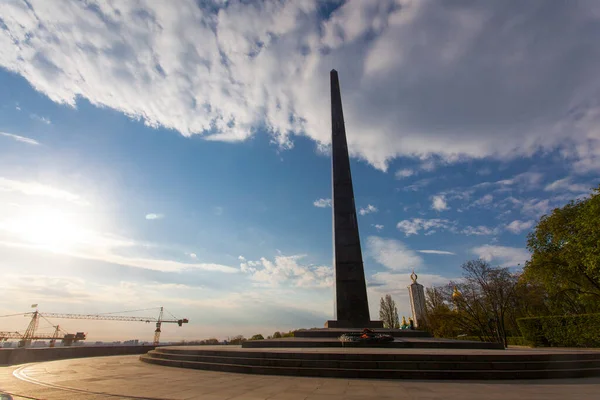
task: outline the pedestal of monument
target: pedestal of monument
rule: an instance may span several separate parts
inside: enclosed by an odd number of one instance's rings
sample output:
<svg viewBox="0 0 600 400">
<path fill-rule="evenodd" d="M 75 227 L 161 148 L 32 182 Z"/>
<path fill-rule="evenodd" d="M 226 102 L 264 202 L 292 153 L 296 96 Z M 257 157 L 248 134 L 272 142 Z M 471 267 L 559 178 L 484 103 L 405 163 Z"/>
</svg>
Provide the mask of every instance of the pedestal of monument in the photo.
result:
<svg viewBox="0 0 600 400">
<path fill-rule="evenodd" d="M 357 328 L 357 326 L 364 328 L 371 328 L 369 329 L 378 328 L 383 328 L 383 321 L 369 321 L 365 323 L 359 324 L 353 323 L 349 321 L 329 320 L 325 322 L 325 328 Z"/>
</svg>

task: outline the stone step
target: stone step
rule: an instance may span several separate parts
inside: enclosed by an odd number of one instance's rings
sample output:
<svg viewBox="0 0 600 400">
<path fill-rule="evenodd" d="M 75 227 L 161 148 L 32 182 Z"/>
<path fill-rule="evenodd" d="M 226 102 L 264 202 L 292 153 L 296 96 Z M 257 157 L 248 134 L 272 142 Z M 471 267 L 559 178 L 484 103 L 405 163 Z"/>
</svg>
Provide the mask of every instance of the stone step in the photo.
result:
<svg viewBox="0 0 600 400">
<path fill-rule="evenodd" d="M 446 351 L 422 353 L 410 352 L 370 352 L 370 349 L 333 349 L 326 352 L 299 350 L 298 351 L 273 349 L 247 350 L 234 346 L 209 346 L 213 348 L 203 348 L 203 346 L 191 347 L 184 347 L 171 346 L 167 347 L 158 347 L 149 354 L 188 355 L 249 358 L 285 359 L 316 360 L 372 361 L 404 361 L 408 362 L 429 361 L 460 362 L 478 362 L 484 360 L 488 362 L 505 362 L 509 361 L 518 362 L 566 361 L 589 360 L 600 360 L 600 351 L 576 352 L 558 352 L 545 353 L 541 351 L 524 351 L 520 352 L 512 351 L 480 351 L 462 352 L 458 351 L 451 353 Z"/>
<path fill-rule="evenodd" d="M 250 365 L 244 365 L 237 363 L 224 363 L 176 360 L 155 357 L 157 355 L 164 356 L 164 354 L 157 353 L 144 355 L 139 358 L 144 362 L 166 366 L 226 372 L 277 375 L 343 378 L 380 379 L 485 379 L 539 379 L 572 378 L 592 376 L 600 376 L 600 367 L 588 367 L 580 366 L 576 368 L 550 369 L 425 369 L 380 369 L 358 368 L 323 368 Z"/>
<path fill-rule="evenodd" d="M 541 370 L 558 369 L 562 370 L 588 368 L 600 368 L 600 358 L 584 360 L 535 361 L 521 360 L 507 360 L 492 362 L 480 357 L 479 361 L 468 361 L 456 360 L 452 361 L 428 360 L 404 361 L 376 361 L 364 360 L 360 361 L 342 360 L 329 360 L 325 359 L 315 360 L 310 360 L 295 358 L 251 358 L 228 354 L 216 355 L 177 354 L 152 351 L 147 354 L 154 359 L 208 363 L 247 366 L 294 368 L 358 369 L 383 370 Z"/>
</svg>

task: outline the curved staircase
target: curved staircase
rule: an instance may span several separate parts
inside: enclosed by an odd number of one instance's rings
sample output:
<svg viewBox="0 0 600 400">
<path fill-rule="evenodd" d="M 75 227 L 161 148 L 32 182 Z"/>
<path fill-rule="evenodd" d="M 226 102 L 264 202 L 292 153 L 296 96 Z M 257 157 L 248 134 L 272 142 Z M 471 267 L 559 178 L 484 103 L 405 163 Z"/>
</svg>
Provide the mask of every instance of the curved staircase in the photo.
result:
<svg viewBox="0 0 600 400">
<path fill-rule="evenodd" d="M 400 379 L 537 379 L 600 376 L 600 351 L 588 350 L 532 349 L 484 350 L 414 349 L 332 348 L 304 349 L 247 349 L 236 346 L 174 346 L 157 348 L 140 357 L 141 361 L 165 366 L 227 372 L 278 375 L 343 378 Z"/>
</svg>

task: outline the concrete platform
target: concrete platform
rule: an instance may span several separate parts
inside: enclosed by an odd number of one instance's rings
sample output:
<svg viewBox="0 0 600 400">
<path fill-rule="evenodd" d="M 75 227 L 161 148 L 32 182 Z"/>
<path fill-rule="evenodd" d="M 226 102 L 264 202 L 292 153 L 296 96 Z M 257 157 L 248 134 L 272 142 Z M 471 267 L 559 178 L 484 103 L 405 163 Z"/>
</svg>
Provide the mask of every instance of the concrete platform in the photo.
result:
<svg viewBox="0 0 600 400">
<path fill-rule="evenodd" d="M 508 399 L 537 400 L 596 399 L 600 390 L 600 378 L 563 379 L 557 380 L 472 381 L 364 380 L 251 375 L 164 367 L 140 362 L 137 356 L 111 356 L 55 361 L 8 367 L 0 367 L 0 392 L 10 393 L 15 400 L 31 399 L 60 400 L 135 399 L 158 400 L 330 400 L 445 400 L 449 399 L 472 400 L 504 400 Z"/>
<path fill-rule="evenodd" d="M 495 350 L 449 349 L 348 348 L 243 348 L 239 346 L 170 346 L 158 348 L 139 358 L 144 362 L 164 366 L 214 371 L 285 376 L 304 376 L 336 378 L 383 379 L 463 379 L 474 380 L 525 379 L 549 379 L 600 376 L 600 351 L 590 350 L 525 349 Z"/>
<path fill-rule="evenodd" d="M 337 338 L 345 333 L 358 333 L 362 332 L 362 329 L 350 328 L 321 328 L 317 329 L 302 329 L 294 331 L 295 338 Z M 389 335 L 400 338 L 415 337 L 432 337 L 427 331 L 409 330 L 377 328 L 372 330 L 377 333 L 382 334 Z"/>
</svg>

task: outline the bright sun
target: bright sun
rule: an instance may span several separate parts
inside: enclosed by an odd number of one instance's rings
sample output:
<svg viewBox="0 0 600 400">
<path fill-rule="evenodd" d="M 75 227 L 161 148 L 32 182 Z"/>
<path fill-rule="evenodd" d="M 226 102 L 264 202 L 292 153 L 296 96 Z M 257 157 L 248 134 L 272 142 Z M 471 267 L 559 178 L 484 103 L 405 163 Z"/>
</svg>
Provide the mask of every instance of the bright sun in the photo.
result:
<svg viewBox="0 0 600 400">
<path fill-rule="evenodd" d="M 10 230 L 28 242 L 46 247 L 52 250 L 64 250 L 71 249 L 79 243 L 85 241 L 87 235 L 81 222 L 73 215 L 60 210 L 42 207 L 32 209 L 28 209 L 27 213 L 17 216 L 9 222 Z"/>
</svg>

